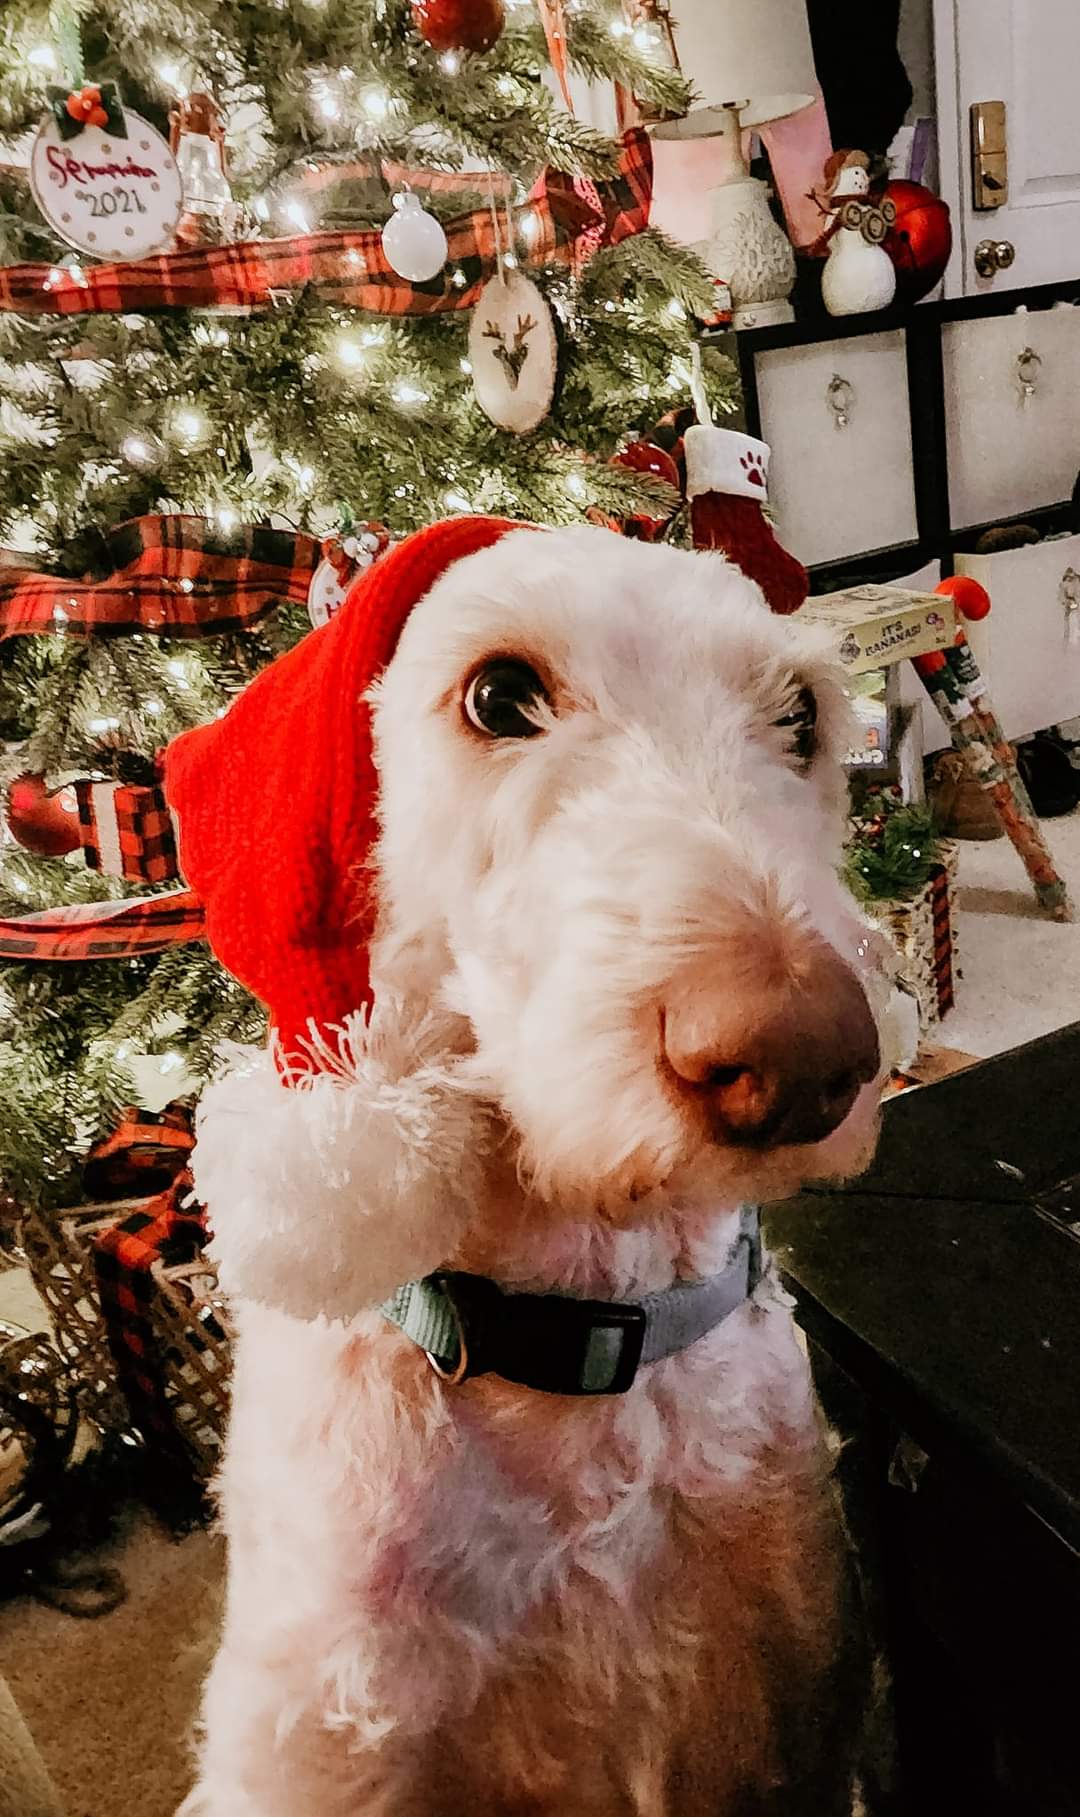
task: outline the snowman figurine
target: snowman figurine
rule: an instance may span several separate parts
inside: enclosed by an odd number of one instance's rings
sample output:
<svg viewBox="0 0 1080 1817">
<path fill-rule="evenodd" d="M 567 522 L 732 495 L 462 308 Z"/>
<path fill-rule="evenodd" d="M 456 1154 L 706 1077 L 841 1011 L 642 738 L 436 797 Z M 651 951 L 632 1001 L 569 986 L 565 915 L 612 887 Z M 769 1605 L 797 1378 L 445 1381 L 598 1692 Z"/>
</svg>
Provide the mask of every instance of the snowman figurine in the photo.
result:
<svg viewBox="0 0 1080 1817">
<path fill-rule="evenodd" d="M 882 242 L 895 219 L 895 206 L 887 197 L 879 204 L 870 199 L 869 157 L 861 151 L 835 152 L 825 166 L 826 200 L 821 206 L 833 217 L 824 237 L 828 244 L 828 257 L 822 279 L 822 295 L 828 312 L 835 316 L 861 313 L 885 308 L 894 298 L 897 272 Z"/>
</svg>

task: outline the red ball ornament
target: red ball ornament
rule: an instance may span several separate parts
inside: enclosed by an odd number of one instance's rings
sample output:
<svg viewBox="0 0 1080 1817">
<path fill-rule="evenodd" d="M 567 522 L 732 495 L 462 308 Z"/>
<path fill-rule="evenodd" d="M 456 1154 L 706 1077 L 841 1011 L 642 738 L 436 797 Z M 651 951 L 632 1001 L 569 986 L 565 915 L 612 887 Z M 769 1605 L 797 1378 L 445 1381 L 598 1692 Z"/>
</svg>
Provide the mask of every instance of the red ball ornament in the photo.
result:
<svg viewBox="0 0 1080 1817">
<path fill-rule="evenodd" d="M 663 480 L 676 489 L 680 490 L 680 474 L 675 461 L 667 451 L 643 439 L 630 444 L 612 458 L 612 464 L 618 464 L 638 472 L 648 473 Z M 647 541 L 653 540 L 666 523 L 670 514 L 655 516 L 644 513 L 635 513 L 625 521 L 625 534 Z"/>
<path fill-rule="evenodd" d="M 635 471 L 649 473 L 677 487 L 679 483 L 677 467 L 671 455 L 665 450 L 653 443 L 644 440 L 640 440 L 630 444 L 613 457 L 614 463 L 622 465 Z"/>
<path fill-rule="evenodd" d="M 981 584 L 969 576 L 956 575 L 942 580 L 935 589 L 937 593 L 951 596 L 963 618 L 972 622 L 977 622 L 985 618 L 991 611 L 991 596 Z"/>
<path fill-rule="evenodd" d="M 890 199 L 896 210 L 896 218 L 882 242 L 897 271 L 897 296 L 903 301 L 914 302 L 926 295 L 941 280 L 952 250 L 952 229 L 948 204 L 924 186 L 910 181 L 897 179 L 886 184 L 881 199 Z"/>
<path fill-rule="evenodd" d="M 412 14 L 417 30 L 429 45 L 438 51 L 484 52 L 491 48 L 500 36 L 505 22 L 504 0 L 412 0 Z"/>
<path fill-rule="evenodd" d="M 9 788 L 6 821 L 13 838 L 25 849 L 42 856 L 58 857 L 74 851 L 80 844 L 79 817 L 74 791 L 66 785 L 50 794 L 41 775 L 28 774 L 14 780 Z"/>
</svg>

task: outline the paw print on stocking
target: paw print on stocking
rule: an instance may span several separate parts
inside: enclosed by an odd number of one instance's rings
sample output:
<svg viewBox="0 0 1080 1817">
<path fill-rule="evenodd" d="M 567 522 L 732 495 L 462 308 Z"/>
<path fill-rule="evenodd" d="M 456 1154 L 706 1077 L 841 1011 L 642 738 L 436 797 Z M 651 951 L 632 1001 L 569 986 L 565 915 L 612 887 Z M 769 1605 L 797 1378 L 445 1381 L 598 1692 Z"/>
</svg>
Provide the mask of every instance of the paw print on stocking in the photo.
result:
<svg viewBox="0 0 1080 1817">
<path fill-rule="evenodd" d="M 748 450 L 740 455 L 740 465 L 747 482 L 765 492 L 767 487 L 764 459 L 761 453 L 755 450 Z"/>
</svg>

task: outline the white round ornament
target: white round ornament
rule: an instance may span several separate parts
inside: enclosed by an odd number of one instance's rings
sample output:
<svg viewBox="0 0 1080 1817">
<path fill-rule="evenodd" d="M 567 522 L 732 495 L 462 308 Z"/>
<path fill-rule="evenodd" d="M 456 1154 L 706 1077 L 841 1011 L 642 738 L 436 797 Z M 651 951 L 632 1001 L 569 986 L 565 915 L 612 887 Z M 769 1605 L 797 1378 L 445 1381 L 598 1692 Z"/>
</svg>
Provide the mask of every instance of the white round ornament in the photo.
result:
<svg viewBox="0 0 1080 1817">
<path fill-rule="evenodd" d="M 308 616 L 313 627 L 318 628 L 328 623 L 336 614 L 343 603 L 353 576 L 349 574 L 343 582 L 338 566 L 325 557 L 315 568 L 310 584 L 307 605 Z"/>
<path fill-rule="evenodd" d="M 319 628 L 330 621 L 341 608 L 354 581 L 369 567 L 388 545 L 389 539 L 381 530 L 364 529 L 344 537 L 341 543 L 343 554 L 348 558 L 347 563 L 335 563 L 328 557 L 324 557 L 315 568 L 309 587 L 307 603 L 308 616 L 314 628 Z"/>
<path fill-rule="evenodd" d="M 412 191 L 402 191 L 392 198 L 396 213 L 384 226 L 381 237 L 383 249 L 392 268 L 398 275 L 411 282 L 425 282 L 435 277 L 442 270 L 449 250 L 446 235 L 439 221 L 423 208 L 418 197 Z"/>
<path fill-rule="evenodd" d="M 557 345 L 552 314 L 540 290 L 518 271 L 489 279 L 478 299 L 469 332 L 469 355 L 477 400 L 487 416 L 499 427 L 521 435 L 529 432 L 546 416 L 552 401 L 557 371 Z"/>
<path fill-rule="evenodd" d="M 66 141 L 52 113 L 41 123 L 30 153 L 30 180 L 34 198 L 45 219 L 66 242 L 81 251 L 105 259 L 139 259 L 170 244 L 182 209 L 182 184 L 175 160 L 165 139 L 135 111 L 124 108 L 128 138 L 118 137 L 107 128 L 88 125 Z"/>
</svg>

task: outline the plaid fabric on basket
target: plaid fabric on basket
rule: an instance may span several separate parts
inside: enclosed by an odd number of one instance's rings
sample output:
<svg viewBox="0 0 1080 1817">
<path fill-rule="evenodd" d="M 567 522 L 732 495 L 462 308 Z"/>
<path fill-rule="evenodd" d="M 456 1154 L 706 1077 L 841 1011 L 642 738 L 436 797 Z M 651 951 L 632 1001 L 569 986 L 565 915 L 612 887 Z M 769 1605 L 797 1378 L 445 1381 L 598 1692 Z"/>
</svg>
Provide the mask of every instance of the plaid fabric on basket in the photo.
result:
<svg viewBox="0 0 1080 1817">
<path fill-rule="evenodd" d="M 39 634 L 108 637 L 148 632 L 179 639 L 192 639 L 252 627 L 282 600 L 306 603 L 314 571 L 322 558 L 321 542 L 302 533 L 249 524 L 226 534 L 209 519 L 184 514 L 149 515 L 123 522 L 108 533 L 107 547 L 114 569 L 100 580 L 80 581 L 8 565 L 0 568 L 0 639 Z"/>
<path fill-rule="evenodd" d="M 159 883 L 172 882 L 180 876 L 175 829 L 163 790 L 158 786 L 79 780 L 74 785 L 78 805 L 80 838 L 85 864 L 91 869 L 136 882 Z"/>
<path fill-rule="evenodd" d="M 92 1148 L 83 1169 L 83 1183 L 88 1194 L 96 1199 L 136 1197 L 141 1191 L 155 1194 L 165 1191 L 186 1167 L 194 1146 L 193 1107 L 189 1100 L 177 1100 L 156 1114 L 137 1106 L 124 1109 L 115 1127 Z"/>
<path fill-rule="evenodd" d="M 313 234 L 286 239 L 189 249 L 129 262 L 78 269 L 24 265 L 0 270 L 0 311 L 40 314 L 128 313 L 164 308 L 255 308 L 270 305 L 275 295 L 310 289 L 324 300 L 386 316 L 423 315 L 471 307 L 498 264 L 497 228 L 489 208 L 483 207 L 445 223 L 449 252 L 443 270 L 429 282 L 416 285 L 395 273 L 382 248 L 381 229 Z M 652 193 L 652 155 L 647 133 L 638 127 L 625 134 L 617 174 L 595 187 L 596 207 L 576 192 L 572 176 L 546 169 L 523 204 L 513 212 L 519 223 L 527 216 L 527 230 L 521 233 L 523 263 L 536 268 L 555 263 L 573 264 L 578 236 L 600 223 L 602 245 L 613 246 L 647 227 Z"/>
<path fill-rule="evenodd" d="M 192 1200 L 190 1173 L 186 1169 L 165 1192 L 141 1209 L 98 1233 L 94 1243 L 94 1265 L 108 1338 L 133 1421 L 143 1434 L 173 1448 L 178 1439 L 166 1392 L 166 1359 L 162 1354 L 153 1310 L 159 1289 L 153 1271 L 158 1264 L 177 1266 L 197 1258 L 207 1239 L 203 1212 Z"/>
</svg>

